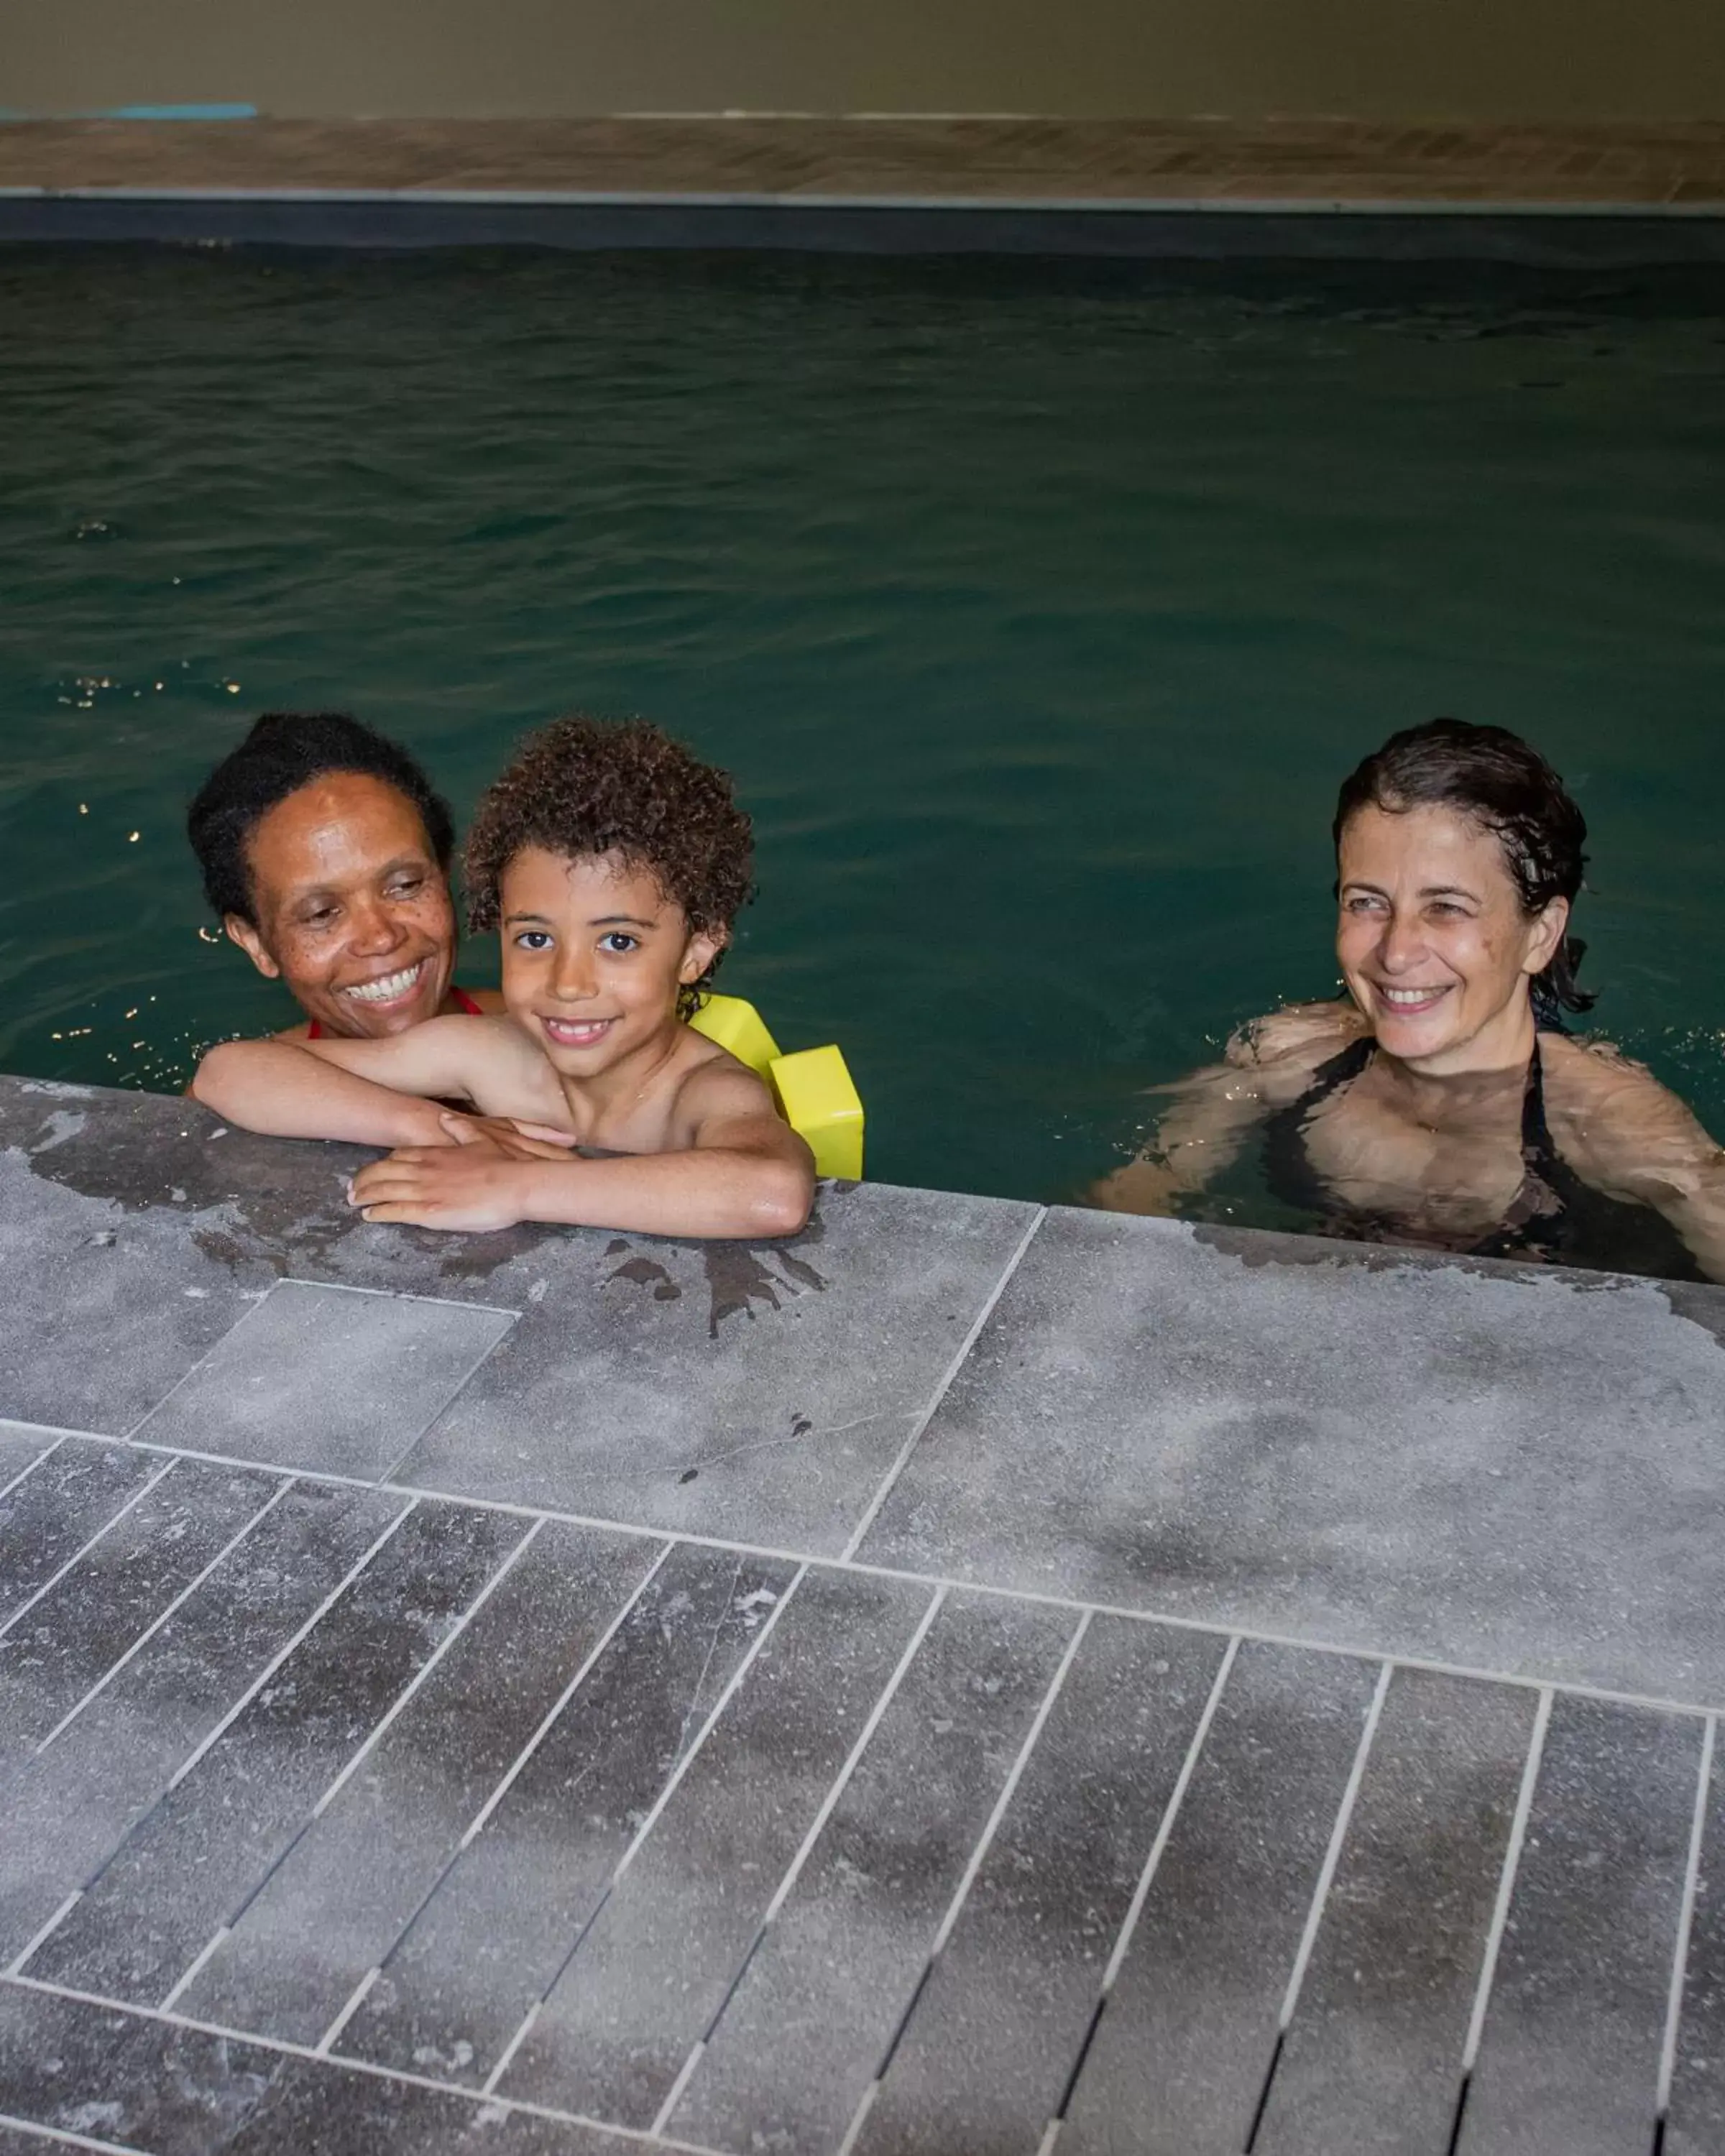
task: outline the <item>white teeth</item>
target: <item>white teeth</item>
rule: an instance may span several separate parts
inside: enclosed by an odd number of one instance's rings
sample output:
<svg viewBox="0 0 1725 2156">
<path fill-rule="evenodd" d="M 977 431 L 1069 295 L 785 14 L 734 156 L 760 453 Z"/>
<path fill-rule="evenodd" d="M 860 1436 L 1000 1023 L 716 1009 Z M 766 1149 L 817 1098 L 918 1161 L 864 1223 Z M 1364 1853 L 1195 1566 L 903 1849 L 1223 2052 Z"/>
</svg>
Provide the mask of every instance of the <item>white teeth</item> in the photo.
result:
<svg viewBox="0 0 1725 2156">
<path fill-rule="evenodd" d="M 1441 988 L 1412 989 L 1394 989 L 1380 986 L 1378 992 L 1384 1000 L 1393 1004 L 1409 1004 L 1427 1003 L 1445 991 Z"/>
<path fill-rule="evenodd" d="M 425 962 L 422 961 L 412 967 L 373 982 L 347 988 L 342 992 L 352 999 L 374 1003 L 389 1002 L 406 993 L 419 977 Z"/>
</svg>

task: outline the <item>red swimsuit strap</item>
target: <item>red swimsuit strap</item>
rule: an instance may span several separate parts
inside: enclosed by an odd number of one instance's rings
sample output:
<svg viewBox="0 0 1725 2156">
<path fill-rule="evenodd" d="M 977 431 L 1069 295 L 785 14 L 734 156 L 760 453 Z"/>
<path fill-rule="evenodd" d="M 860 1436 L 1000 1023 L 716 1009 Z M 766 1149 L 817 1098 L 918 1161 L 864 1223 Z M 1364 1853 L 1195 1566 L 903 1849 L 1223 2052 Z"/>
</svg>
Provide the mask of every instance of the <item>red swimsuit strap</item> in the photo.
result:
<svg viewBox="0 0 1725 2156">
<path fill-rule="evenodd" d="M 475 1000 L 458 985 L 452 985 L 450 993 L 459 1010 L 465 1015 L 484 1015 L 481 1008 Z M 310 1021 L 307 1040 L 318 1040 L 328 1038 L 319 1020 L 315 1018 Z"/>
</svg>

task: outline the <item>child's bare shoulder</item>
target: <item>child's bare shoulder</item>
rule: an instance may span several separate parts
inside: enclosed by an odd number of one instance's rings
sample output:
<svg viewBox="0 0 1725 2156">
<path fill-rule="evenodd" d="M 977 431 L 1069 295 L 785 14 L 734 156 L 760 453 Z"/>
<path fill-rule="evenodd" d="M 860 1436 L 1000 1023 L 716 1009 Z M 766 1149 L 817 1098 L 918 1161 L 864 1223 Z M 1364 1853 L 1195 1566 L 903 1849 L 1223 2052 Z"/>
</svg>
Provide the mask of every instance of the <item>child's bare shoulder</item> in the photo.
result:
<svg viewBox="0 0 1725 2156">
<path fill-rule="evenodd" d="M 714 1121 L 778 1116 L 773 1092 L 764 1080 L 724 1049 L 694 1035 L 701 1052 L 689 1055 L 678 1074 L 675 1113 L 677 1122 L 687 1130 Z"/>
</svg>

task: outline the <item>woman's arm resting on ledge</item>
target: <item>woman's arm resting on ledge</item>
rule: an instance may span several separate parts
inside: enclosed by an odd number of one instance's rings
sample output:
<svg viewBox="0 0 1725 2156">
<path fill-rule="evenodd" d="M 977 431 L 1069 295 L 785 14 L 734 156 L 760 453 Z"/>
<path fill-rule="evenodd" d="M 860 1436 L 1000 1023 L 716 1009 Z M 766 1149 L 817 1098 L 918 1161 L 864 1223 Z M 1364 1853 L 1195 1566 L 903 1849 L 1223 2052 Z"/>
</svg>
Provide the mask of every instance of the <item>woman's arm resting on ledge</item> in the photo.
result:
<svg viewBox="0 0 1725 2156">
<path fill-rule="evenodd" d="M 694 1125 L 690 1145 L 665 1152 L 590 1159 L 514 1158 L 455 1116 L 449 1119 L 454 1147 L 409 1147 L 362 1169 L 353 1178 L 352 1200 L 372 1220 L 481 1233 L 529 1220 L 678 1237 L 760 1239 L 793 1235 L 806 1224 L 814 1195 L 814 1165 L 807 1145 L 764 1104 L 764 1090 L 751 1078 L 748 1098 L 733 1084 L 711 1089 L 716 1097 Z"/>
<path fill-rule="evenodd" d="M 227 1042 L 211 1049 L 201 1061 L 191 1090 L 197 1099 L 240 1127 L 274 1135 L 328 1139 L 390 1147 L 451 1144 L 437 1100 L 422 1096 L 467 1096 L 476 1041 L 472 1029 L 489 1027 L 485 1019 L 453 1017 L 432 1019 L 392 1039 L 293 1043 L 279 1039 Z"/>
</svg>

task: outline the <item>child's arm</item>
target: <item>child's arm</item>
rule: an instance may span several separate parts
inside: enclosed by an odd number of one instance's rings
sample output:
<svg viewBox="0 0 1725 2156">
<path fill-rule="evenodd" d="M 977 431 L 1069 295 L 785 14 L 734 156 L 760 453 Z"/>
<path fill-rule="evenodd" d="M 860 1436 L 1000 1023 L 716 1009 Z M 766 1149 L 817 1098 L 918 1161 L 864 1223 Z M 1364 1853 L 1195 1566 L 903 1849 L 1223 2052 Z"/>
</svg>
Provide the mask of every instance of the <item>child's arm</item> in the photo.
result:
<svg viewBox="0 0 1725 2156">
<path fill-rule="evenodd" d="M 468 1015 L 431 1019 L 399 1035 L 380 1040 L 290 1042 L 279 1039 L 226 1042 L 210 1049 L 201 1061 L 191 1089 L 195 1097 L 239 1127 L 275 1135 L 341 1140 L 383 1147 L 451 1145 L 439 1097 L 470 1097 L 478 1071 L 497 1053 L 493 1023 Z"/>
<path fill-rule="evenodd" d="M 352 1181 L 352 1199 L 367 1219 L 454 1230 L 485 1231 L 531 1220 L 683 1238 L 771 1238 L 796 1234 L 807 1224 L 815 1179 L 809 1147 L 774 1112 L 765 1086 L 749 1072 L 709 1066 L 688 1081 L 689 1142 L 674 1151 L 595 1159 L 526 1160 L 508 1158 L 459 1117 L 449 1117 L 439 1149 L 412 1146 L 361 1170 Z"/>
</svg>

